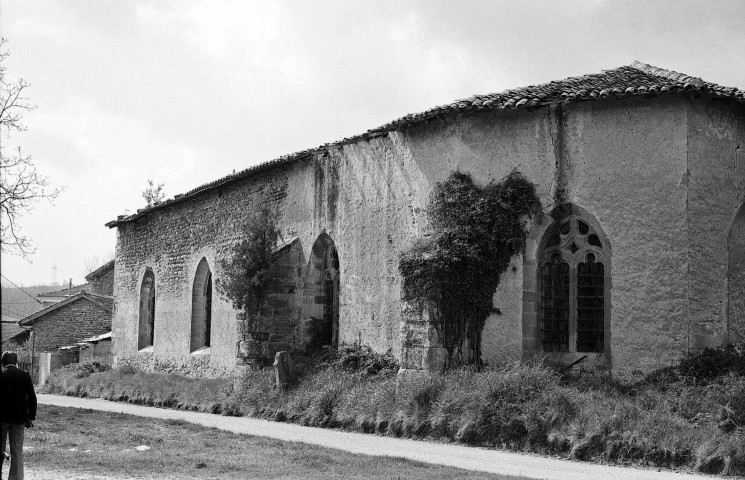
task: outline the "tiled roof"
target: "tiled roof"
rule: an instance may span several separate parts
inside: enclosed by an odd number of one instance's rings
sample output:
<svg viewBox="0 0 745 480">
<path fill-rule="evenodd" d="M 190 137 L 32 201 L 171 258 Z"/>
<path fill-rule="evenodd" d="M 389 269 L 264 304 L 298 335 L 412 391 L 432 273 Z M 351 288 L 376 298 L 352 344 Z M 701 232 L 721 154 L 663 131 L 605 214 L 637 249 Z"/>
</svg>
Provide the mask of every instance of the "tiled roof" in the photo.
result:
<svg viewBox="0 0 745 480">
<path fill-rule="evenodd" d="M 112 332 L 110 330 L 109 332 L 99 335 L 94 336 L 81 340 L 81 343 L 91 343 L 98 342 L 102 340 L 110 340 L 112 336 Z"/>
<path fill-rule="evenodd" d="M 3 320 L 0 326 L 2 330 L 2 336 L 3 340 L 9 339 L 25 331 L 25 329 L 21 328 L 18 324 L 18 320 L 10 322 Z"/>
<path fill-rule="evenodd" d="M 82 291 L 74 295 L 68 297 L 26 317 L 19 321 L 19 325 L 24 326 L 28 326 L 33 325 L 33 322 L 39 318 L 44 316 L 51 312 L 71 303 L 84 299 L 104 310 L 110 313 L 112 312 L 114 302 L 113 297 L 92 294 Z"/>
<path fill-rule="evenodd" d="M 66 297 L 74 295 L 84 290 L 90 284 L 86 283 L 76 286 L 72 286 L 72 289 L 67 287 L 60 290 L 38 294 L 37 297 Z"/>
<path fill-rule="evenodd" d="M 563 103 L 598 100 L 607 98 L 646 97 L 692 92 L 745 104 L 745 91 L 732 87 L 724 87 L 698 78 L 635 61 L 629 65 L 595 74 L 590 74 L 542 84 L 508 90 L 500 93 L 477 95 L 442 106 L 435 107 L 420 113 L 410 114 L 359 135 L 280 157 L 208 183 L 154 206 L 138 210 L 136 214 L 128 216 L 122 215 L 105 224 L 111 229 L 119 224 L 133 221 L 149 213 L 183 201 L 204 192 L 266 170 L 274 166 L 304 159 L 316 154 L 321 154 L 348 144 L 385 135 L 391 131 L 401 130 L 439 117 L 457 114 L 469 114 L 486 111 L 528 108 Z"/>
<path fill-rule="evenodd" d="M 113 296 L 100 295 L 86 292 L 87 295 L 92 298 L 111 311 L 113 311 L 114 300 Z"/>
<path fill-rule="evenodd" d="M 114 267 L 114 260 L 112 259 L 100 267 L 86 275 L 85 279 L 90 281 L 99 277 L 106 273 Z"/>
</svg>

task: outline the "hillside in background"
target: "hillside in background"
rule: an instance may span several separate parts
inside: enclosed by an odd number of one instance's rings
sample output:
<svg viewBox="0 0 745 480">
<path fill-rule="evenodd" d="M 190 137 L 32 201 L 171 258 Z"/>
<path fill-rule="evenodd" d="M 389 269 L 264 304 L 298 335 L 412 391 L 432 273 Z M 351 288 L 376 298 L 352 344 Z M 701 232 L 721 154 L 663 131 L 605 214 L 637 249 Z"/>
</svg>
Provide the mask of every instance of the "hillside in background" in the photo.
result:
<svg viewBox="0 0 745 480">
<path fill-rule="evenodd" d="M 36 286 L 18 288 L 2 277 L 1 299 L 2 315 L 3 320 L 13 319 L 19 320 L 41 309 L 41 304 L 35 299 L 37 294 L 58 290 L 64 288 L 63 284 L 40 285 Z"/>
</svg>

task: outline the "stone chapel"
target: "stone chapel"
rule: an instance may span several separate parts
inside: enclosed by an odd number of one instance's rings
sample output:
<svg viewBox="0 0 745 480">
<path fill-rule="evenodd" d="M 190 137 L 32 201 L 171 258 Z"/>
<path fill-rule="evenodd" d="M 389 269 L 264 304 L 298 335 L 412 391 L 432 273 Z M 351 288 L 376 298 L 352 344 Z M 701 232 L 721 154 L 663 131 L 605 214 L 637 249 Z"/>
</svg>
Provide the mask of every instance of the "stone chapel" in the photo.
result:
<svg viewBox="0 0 745 480">
<path fill-rule="evenodd" d="M 398 356 L 404 369 L 439 369 L 443 351 L 426 319 L 402 304 L 398 256 L 426 231 L 425 208 L 433 185 L 455 170 L 468 173 L 481 183 L 502 179 L 515 168 L 535 184 L 546 214 L 529 225 L 525 253 L 514 257 L 493 297 L 494 309 L 483 330 L 482 357 L 490 365 L 540 356 L 554 363 L 569 364 L 582 358 L 589 367 L 615 371 L 649 370 L 672 363 L 687 352 L 732 341 L 745 341 L 745 102 L 745 91 L 637 62 L 616 69 L 493 94 L 478 95 L 404 117 L 363 134 L 256 165 L 105 224 L 118 230 L 114 278 L 113 349 L 117 359 L 150 368 L 206 375 L 228 373 L 235 367 L 237 349 L 236 312 L 215 288 L 222 259 L 229 255 L 245 218 L 262 205 L 275 207 L 282 240 L 276 249 L 273 282 L 267 304 L 271 324 L 267 341 L 271 351 L 301 349 L 313 344 L 361 343 Z"/>
</svg>

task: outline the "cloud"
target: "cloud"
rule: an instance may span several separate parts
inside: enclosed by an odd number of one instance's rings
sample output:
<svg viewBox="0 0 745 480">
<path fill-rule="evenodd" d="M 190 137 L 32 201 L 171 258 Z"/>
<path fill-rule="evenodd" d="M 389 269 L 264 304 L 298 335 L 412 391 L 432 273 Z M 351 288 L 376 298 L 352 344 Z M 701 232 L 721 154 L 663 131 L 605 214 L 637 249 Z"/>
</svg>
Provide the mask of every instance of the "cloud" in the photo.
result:
<svg viewBox="0 0 745 480">
<path fill-rule="evenodd" d="M 218 3 L 200 0 L 186 2 L 182 1 L 155 4 L 144 4 L 137 7 L 138 18 L 146 25 L 166 31 L 172 36 L 180 38 L 196 51 L 224 64 L 228 63 L 231 69 L 243 70 L 247 67 L 266 72 L 273 72 L 287 79 L 294 77 L 308 67 L 302 54 L 294 43 L 287 4 L 268 1 L 259 2 L 229 1 Z"/>
<path fill-rule="evenodd" d="M 147 121 L 110 113 L 83 99 L 72 97 L 63 108 L 33 114 L 33 135 L 37 136 L 41 150 L 36 154 L 47 159 L 44 167 L 53 177 L 75 183 L 76 188 L 87 190 L 92 197 L 98 197 L 102 206 L 109 208 L 111 217 L 119 210 L 137 206 L 130 203 L 125 207 L 118 199 L 143 202 L 136 197 L 150 179 L 167 183 L 170 188 L 188 188 L 188 179 L 201 174 L 202 157 L 189 145 L 165 140 L 157 136 L 157 129 Z M 55 162 L 59 151 L 63 152 L 64 163 Z M 108 186 L 105 193 L 98 188 L 102 185 Z"/>
</svg>

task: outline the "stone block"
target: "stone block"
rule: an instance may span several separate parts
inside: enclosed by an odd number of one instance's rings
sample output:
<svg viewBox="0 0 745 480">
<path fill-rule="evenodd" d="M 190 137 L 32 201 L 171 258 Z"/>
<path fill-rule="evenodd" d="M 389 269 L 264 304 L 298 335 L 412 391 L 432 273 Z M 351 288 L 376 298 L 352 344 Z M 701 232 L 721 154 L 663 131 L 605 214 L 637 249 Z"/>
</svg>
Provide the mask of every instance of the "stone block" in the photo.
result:
<svg viewBox="0 0 745 480">
<path fill-rule="evenodd" d="M 275 372 L 275 385 L 277 389 L 285 390 L 296 382 L 296 377 L 292 360 L 290 353 L 286 351 L 280 351 L 275 354 L 275 359 L 273 364 Z"/>
</svg>

